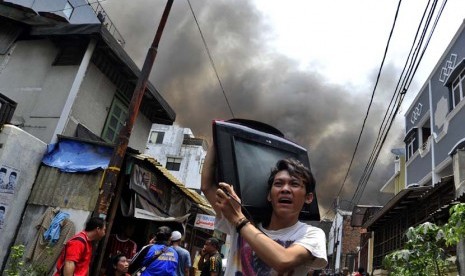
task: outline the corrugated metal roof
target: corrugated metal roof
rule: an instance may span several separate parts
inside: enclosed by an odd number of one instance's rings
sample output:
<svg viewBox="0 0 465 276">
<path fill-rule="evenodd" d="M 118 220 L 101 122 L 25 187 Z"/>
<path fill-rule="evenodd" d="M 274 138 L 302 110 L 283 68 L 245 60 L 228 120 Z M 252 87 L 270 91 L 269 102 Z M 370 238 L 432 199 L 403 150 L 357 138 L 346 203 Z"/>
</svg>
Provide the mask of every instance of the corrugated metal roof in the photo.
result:
<svg viewBox="0 0 465 276">
<path fill-rule="evenodd" d="M 364 228 L 373 227 L 376 225 L 379 225 L 383 223 L 385 217 L 388 217 L 389 213 L 394 213 L 399 210 L 404 209 L 408 207 L 410 203 L 415 202 L 419 203 L 426 198 L 432 194 L 438 192 L 438 190 L 443 190 L 447 189 L 451 185 L 453 186 L 453 176 L 448 176 L 442 178 L 438 184 L 434 186 L 427 186 L 408 188 L 402 190 L 394 197 L 381 209 L 377 212 L 361 226 Z M 443 205 L 447 205 L 449 202 L 442 202 Z M 427 214 L 427 216 L 431 216 L 432 212 Z"/>
<path fill-rule="evenodd" d="M 146 161 L 150 163 L 161 173 L 169 180 L 189 198 L 200 208 L 208 214 L 213 215 L 215 214 L 213 209 L 207 200 L 196 192 L 189 189 L 179 180 L 174 176 L 160 163 L 154 158 L 148 155 L 142 154 L 137 155 L 130 155 L 137 159 Z"/>
</svg>

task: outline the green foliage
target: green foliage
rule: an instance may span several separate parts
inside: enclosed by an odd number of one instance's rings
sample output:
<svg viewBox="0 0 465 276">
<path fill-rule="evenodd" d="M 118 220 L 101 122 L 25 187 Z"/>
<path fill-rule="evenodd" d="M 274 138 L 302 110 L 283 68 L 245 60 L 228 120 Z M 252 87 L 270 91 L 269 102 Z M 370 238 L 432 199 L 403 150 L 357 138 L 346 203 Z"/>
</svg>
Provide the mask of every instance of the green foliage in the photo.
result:
<svg viewBox="0 0 465 276">
<path fill-rule="evenodd" d="M 447 245 L 455 245 L 459 242 L 461 238 L 465 237 L 465 203 L 459 203 L 450 208 L 450 216 L 448 222 L 444 225 L 443 229 Z"/>
<path fill-rule="evenodd" d="M 392 275 L 410 276 L 431 275 L 444 275 L 453 262 L 448 259 L 444 249 L 447 246 L 456 245 L 465 235 L 465 203 L 459 203 L 450 208 L 450 217 L 447 223 L 441 227 L 429 222 L 424 223 L 416 227 L 412 227 L 407 231 L 406 236 L 408 240 L 404 246 L 404 249 L 393 252 L 387 255 L 384 260 L 384 265 L 391 271 Z"/>
<path fill-rule="evenodd" d="M 393 252 L 386 256 L 384 260 L 384 265 L 395 275 L 415 276 L 426 275 L 443 275 L 447 272 L 448 268 L 451 264 L 443 248 L 445 244 L 444 236 L 441 227 L 429 222 L 427 222 L 415 227 L 410 227 L 406 234 L 407 240 L 403 250 Z"/>
<path fill-rule="evenodd" d="M 10 260 L 8 268 L 4 270 L 4 275 L 9 276 L 16 276 L 29 275 L 44 276 L 48 274 L 44 265 L 38 265 L 34 266 L 30 264 L 26 264 L 23 259 L 23 257 L 25 250 L 25 246 L 21 244 L 22 245 L 16 245 L 11 247 Z"/>
</svg>

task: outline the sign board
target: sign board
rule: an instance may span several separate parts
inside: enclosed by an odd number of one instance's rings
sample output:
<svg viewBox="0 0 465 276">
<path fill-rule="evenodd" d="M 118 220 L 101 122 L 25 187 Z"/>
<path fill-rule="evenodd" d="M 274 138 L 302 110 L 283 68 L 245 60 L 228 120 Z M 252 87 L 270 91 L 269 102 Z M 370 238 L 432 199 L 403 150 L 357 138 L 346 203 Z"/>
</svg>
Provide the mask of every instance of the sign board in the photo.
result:
<svg viewBox="0 0 465 276">
<path fill-rule="evenodd" d="M 215 216 L 206 215 L 204 214 L 197 214 L 194 225 L 194 227 L 204 228 L 205 229 L 214 230 L 214 228 Z"/>
</svg>

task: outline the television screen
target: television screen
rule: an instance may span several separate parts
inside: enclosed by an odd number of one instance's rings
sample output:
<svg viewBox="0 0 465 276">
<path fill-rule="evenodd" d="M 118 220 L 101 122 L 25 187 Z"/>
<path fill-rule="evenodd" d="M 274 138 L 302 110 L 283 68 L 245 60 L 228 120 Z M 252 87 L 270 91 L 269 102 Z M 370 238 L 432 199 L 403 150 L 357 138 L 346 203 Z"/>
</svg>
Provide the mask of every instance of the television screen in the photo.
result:
<svg viewBox="0 0 465 276">
<path fill-rule="evenodd" d="M 214 121 L 213 126 L 213 136 L 216 147 L 218 168 L 217 176 L 219 181 L 225 182 L 233 185 L 234 189 L 242 201 L 243 206 L 252 216 L 256 220 L 261 220 L 269 210 L 269 206 L 267 200 L 267 181 L 272 168 L 275 166 L 277 161 L 283 159 L 291 157 L 298 160 L 308 167 L 310 167 L 308 156 L 306 149 L 290 141 L 285 139 L 279 131 L 272 127 L 256 121 L 234 119 L 234 122 Z M 308 205 L 306 204 L 300 215 L 300 219 L 305 220 L 320 220 L 318 205 L 315 192 L 314 194 L 314 201 Z"/>
</svg>

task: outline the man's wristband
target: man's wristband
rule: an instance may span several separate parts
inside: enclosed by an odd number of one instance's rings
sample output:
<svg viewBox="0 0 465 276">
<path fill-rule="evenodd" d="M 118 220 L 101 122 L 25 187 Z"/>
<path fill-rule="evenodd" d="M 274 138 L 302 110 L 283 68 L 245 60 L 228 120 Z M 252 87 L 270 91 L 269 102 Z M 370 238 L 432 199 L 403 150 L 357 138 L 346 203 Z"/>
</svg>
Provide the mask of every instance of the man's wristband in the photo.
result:
<svg viewBox="0 0 465 276">
<path fill-rule="evenodd" d="M 236 228 L 237 233 L 240 233 L 240 231 L 243 227 L 249 223 L 251 222 L 248 219 L 244 217 L 245 218 L 243 218 L 237 223 Z"/>
</svg>

